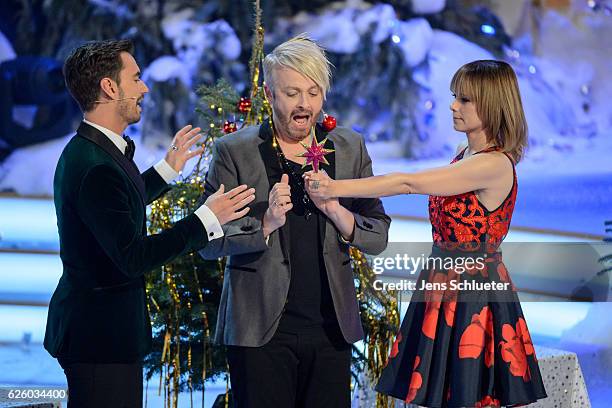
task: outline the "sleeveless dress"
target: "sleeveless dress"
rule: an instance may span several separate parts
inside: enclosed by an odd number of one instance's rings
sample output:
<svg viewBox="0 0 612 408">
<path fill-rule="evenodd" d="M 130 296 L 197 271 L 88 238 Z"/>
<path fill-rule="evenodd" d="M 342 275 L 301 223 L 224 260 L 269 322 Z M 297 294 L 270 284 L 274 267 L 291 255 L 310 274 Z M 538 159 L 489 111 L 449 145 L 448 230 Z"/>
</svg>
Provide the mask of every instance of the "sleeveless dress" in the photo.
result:
<svg viewBox="0 0 612 408">
<path fill-rule="evenodd" d="M 534 349 L 516 292 L 498 249 L 509 229 L 517 193 L 517 179 L 513 160 L 506 154 L 513 166 L 513 187 L 500 206 L 492 211 L 487 210 L 479 201 L 474 191 L 452 196 L 429 196 L 429 212 L 433 237 L 432 255 L 454 259 L 461 256 L 480 258 L 481 262 L 462 269 L 433 266 L 422 270 L 419 275 L 416 288 L 390 353 L 389 358 L 376 387 L 377 391 L 414 404 L 427 407 L 454 407 L 521 406 L 546 397 Z M 488 290 L 453 288 L 450 281 L 494 284 L 507 290 Z M 466 148 L 455 157 L 453 163 L 463 158 Z M 431 287 L 418 290 L 426 282 L 432 283 Z M 496 148 L 489 148 L 475 154 L 490 152 Z"/>
</svg>

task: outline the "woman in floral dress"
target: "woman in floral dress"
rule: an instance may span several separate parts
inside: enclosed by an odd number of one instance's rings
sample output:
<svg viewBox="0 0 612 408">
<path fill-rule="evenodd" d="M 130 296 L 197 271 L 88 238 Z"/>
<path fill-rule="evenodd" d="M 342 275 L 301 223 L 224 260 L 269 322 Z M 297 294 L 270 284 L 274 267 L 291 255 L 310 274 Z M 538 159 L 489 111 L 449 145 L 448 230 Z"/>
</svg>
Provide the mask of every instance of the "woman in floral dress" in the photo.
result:
<svg viewBox="0 0 612 408">
<path fill-rule="evenodd" d="M 338 197 L 379 197 L 403 194 L 429 194 L 429 212 L 433 238 L 432 257 L 458 258 L 465 255 L 480 260 L 464 271 L 436 266 L 423 269 L 419 275 L 416 288 L 376 390 L 407 402 L 428 407 L 513 407 L 525 405 L 546 397 L 533 345 L 517 295 L 498 249 L 509 229 L 518 189 L 515 167 L 522 157 L 527 143 L 527 127 L 515 72 L 506 62 L 483 59 L 466 64 L 455 73 L 450 87 L 455 99 L 450 106 L 455 130 L 466 133 L 467 144 L 458 148 L 456 156 L 448 166 L 412 173 L 396 173 L 355 180 L 332 180 L 324 173 L 306 173 L 308 194 L 318 199 L 334 199 Z M 453 289 L 452 281 L 494 285 L 505 290 Z M 418 290 L 424 282 L 431 283 L 430 289 Z"/>
</svg>

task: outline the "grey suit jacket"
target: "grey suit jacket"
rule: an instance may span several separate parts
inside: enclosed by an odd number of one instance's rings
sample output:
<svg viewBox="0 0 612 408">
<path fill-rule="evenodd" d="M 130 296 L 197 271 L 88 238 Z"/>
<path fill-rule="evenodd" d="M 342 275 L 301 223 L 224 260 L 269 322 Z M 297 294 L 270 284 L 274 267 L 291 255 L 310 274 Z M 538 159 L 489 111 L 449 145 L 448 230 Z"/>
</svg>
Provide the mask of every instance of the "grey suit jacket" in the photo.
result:
<svg viewBox="0 0 612 408">
<path fill-rule="evenodd" d="M 262 126 L 249 127 L 218 139 L 214 147 L 212 160 L 206 180 L 206 191 L 203 201 L 224 183 L 226 191 L 243 183 L 256 189 L 256 197 L 247 216 L 223 226 L 225 236 L 211 241 L 200 253 L 203 258 L 210 259 L 229 256 L 225 271 L 214 342 L 219 344 L 255 347 L 261 346 L 268 342 L 275 332 L 284 309 L 290 281 L 289 235 L 300 231 L 289 231 L 288 223 L 271 234 L 267 244 L 264 239 L 261 222 L 268 205 L 268 193 L 283 173 L 272 145 L 270 126 L 265 122 Z M 321 214 L 323 255 L 336 315 L 345 340 L 351 344 L 363 338 L 363 334 L 349 254 L 349 246 L 341 242 L 334 224 Z M 335 149 L 330 161 L 331 166 L 323 166 L 329 175 L 337 180 L 372 176 L 371 162 L 362 137 L 353 131 L 339 127 L 328 133 L 317 127 L 317 140 L 329 137 L 326 146 Z M 387 247 L 390 219 L 385 213 L 381 201 L 377 199 L 349 199 L 340 199 L 341 205 L 353 212 L 356 222 L 352 245 L 367 253 L 379 254 Z"/>
</svg>

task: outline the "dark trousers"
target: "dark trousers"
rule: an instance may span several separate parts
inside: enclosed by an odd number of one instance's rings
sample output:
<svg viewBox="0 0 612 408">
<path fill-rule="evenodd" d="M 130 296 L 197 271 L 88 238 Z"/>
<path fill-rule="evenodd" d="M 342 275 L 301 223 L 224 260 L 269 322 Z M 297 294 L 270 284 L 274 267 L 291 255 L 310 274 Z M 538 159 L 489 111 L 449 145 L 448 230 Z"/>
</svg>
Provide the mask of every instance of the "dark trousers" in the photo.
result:
<svg viewBox="0 0 612 408">
<path fill-rule="evenodd" d="M 99 364 L 70 362 L 60 359 L 60 364 L 64 370 L 68 384 L 68 408 L 142 408 L 143 379 L 143 369 L 142 362 L 127 364 Z"/>
<path fill-rule="evenodd" d="M 350 382 L 351 346 L 337 333 L 329 334 L 320 330 L 306 334 L 297 334 L 277 332 L 265 346 L 252 348 L 248 347 L 228 346 L 227 351 L 230 373 L 231 385 L 235 408 L 288 408 L 297 407 L 320 408 L 337 408 L 350 407 Z"/>
</svg>

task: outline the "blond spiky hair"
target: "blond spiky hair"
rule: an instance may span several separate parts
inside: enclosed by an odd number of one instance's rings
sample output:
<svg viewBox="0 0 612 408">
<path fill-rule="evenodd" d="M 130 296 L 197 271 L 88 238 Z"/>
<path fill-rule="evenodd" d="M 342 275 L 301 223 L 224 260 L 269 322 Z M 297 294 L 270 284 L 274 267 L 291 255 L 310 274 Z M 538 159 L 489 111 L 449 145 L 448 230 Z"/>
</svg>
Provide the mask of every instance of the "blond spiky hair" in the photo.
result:
<svg viewBox="0 0 612 408">
<path fill-rule="evenodd" d="M 323 48 L 305 34 L 300 34 L 295 37 L 279 45 L 270 53 L 264 59 L 263 66 L 264 80 L 272 92 L 274 91 L 274 70 L 279 67 L 284 67 L 292 69 L 309 78 L 320 87 L 325 100 L 326 95 L 330 88 L 331 72 L 331 64 L 327 58 Z"/>
</svg>

